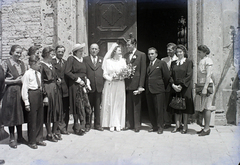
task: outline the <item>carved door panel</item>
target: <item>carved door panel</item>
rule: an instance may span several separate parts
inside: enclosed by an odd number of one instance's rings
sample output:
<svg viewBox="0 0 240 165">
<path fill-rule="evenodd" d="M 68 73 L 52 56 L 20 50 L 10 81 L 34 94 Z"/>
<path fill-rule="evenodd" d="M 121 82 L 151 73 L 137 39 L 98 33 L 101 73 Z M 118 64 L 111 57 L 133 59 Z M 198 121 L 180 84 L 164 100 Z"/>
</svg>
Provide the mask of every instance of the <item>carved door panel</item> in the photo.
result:
<svg viewBox="0 0 240 165">
<path fill-rule="evenodd" d="M 136 38 L 137 36 L 136 17 L 137 13 L 136 8 L 136 0 L 88 0 L 88 39 L 89 47 L 92 43 L 96 43 L 100 46 L 100 51 L 99 55 L 104 56 L 110 46 L 114 42 L 118 42 L 123 48 L 123 53 L 127 52 L 126 51 L 126 39 L 128 39 L 129 34 L 131 31 Z"/>
</svg>

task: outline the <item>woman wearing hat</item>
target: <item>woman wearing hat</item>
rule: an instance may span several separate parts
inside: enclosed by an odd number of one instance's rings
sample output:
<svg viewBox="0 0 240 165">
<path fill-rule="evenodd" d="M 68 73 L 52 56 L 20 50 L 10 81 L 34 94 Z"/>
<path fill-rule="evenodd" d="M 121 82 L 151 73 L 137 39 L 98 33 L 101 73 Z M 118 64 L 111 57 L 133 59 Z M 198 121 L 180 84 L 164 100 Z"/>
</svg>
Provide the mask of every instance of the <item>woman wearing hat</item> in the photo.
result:
<svg viewBox="0 0 240 165">
<path fill-rule="evenodd" d="M 83 61 L 83 48 L 85 47 L 85 43 L 81 43 L 83 44 L 75 44 L 72 51 L 73 52 L 73 56 L 69 56 L 66 63 L 65 73 L 69 79 L 69 95 L 70 111 L 73 113 L 74 121 L 73 129 L 75 134 L 79 135 L 83 135 L 86 131 L 82 129 L 80 129 L 80 124 L 78 123 L 78 119 L 79 119 L 81 123 L 86 119 L 90 119 L 91 109 L 88 98 L 86 89 L 89 85 L 89 81 L 86 77 L 86 66 L 84 62 Z"/>
</svg>

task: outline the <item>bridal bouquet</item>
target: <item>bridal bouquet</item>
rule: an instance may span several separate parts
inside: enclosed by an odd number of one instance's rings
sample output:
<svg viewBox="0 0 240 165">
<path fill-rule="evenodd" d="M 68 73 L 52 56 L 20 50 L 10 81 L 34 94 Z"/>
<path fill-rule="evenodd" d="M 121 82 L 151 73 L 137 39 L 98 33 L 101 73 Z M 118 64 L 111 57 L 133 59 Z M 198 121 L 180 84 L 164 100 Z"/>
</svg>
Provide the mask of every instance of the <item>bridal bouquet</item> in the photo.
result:
<svg viewBox="0 0 240 165">
<path fill-rule="evenodd" d="M 119 73 L 115 73 L 113 76 L 114 79 L 117 80 L 122 80 L 126 78 L 132 78 L 135 73 L 136 66 L 134 66 L 130 63 L 131 64 L 128 64 L 126 68 L 122 69 Z"/>
</svg>

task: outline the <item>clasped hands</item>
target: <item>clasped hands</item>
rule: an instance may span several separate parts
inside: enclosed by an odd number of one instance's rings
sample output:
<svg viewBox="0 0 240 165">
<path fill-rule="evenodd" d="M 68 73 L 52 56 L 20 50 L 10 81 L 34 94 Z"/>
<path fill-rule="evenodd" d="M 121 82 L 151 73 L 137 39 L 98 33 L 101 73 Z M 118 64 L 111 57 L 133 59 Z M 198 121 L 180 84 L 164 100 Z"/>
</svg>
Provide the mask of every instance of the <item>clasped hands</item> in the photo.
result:
<svg viewBox="0 0 240 165">
<path fill-rule="evenodd" d="M 182 87 L 183 86 L 179 85 L 172 84 L 172 88 L 177 92 L 181 92 L 182 88 Z"/>
</svg>

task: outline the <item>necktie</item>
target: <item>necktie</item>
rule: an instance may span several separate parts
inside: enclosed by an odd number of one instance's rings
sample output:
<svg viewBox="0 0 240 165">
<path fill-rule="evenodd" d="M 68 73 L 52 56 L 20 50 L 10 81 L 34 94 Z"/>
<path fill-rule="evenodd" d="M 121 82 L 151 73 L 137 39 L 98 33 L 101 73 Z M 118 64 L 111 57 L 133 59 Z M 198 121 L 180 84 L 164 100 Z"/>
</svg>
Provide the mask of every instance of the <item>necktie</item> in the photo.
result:
<svg viewBox="0 0 240 165">
<path fill-rule="evenodd" d="M 59 60 L 60 65 L 62 68 L 63 64 L 62 60 Z"/>
<path fill-rule="evenodd" d="M 37 74 L 37 71 L 35 71 L 36 80 L 37 82 L 38 88 L 39 90 L 41 86 L 39 78 Z"/>
<path fill-rule="evenodd" d="M 93 59 L 93 63 L 95 67 L 97 62 L 96 58 L 95 56 Z"/>
<path fill-rule="evenodd" d="M 154 63 L 150 62 L 150 64 L 148 68 L 148 73 L 149 73 L 152 67 L 152 64 Z"/>
</svg>

